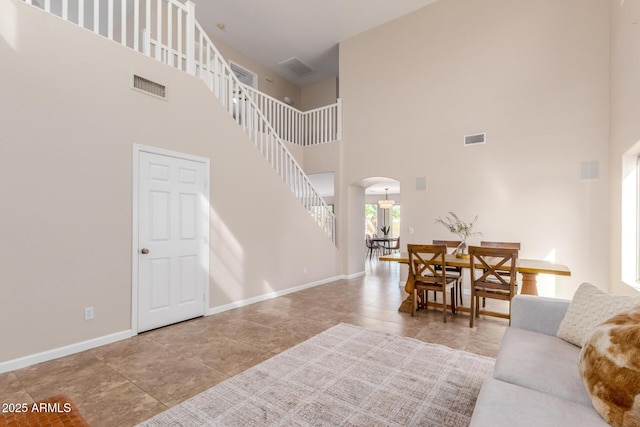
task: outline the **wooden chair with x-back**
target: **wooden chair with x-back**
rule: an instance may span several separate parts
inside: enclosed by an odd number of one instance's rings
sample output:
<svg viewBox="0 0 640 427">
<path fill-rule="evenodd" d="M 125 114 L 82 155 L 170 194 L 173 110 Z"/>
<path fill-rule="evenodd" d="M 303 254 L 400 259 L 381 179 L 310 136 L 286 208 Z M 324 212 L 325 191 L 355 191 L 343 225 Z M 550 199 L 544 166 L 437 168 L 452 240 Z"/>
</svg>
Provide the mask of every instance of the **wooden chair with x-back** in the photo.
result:
<svg viewBox="0 0 640 427">
<path fill-rule="evenodd" d="M 513 248 L 499 248 L 471 246 L 469 250 L 470 259 L 471 295 L 470 327 L 474 326 L 474 319 L 481 314 L 509 319 L 511 318 L 511 301 L 516 293 L 515 283 L 516 271 L 516 265 L 518 257 L 518 250 Z M 480 308 L 480 298 L 498 299 L 508 301 L 508 313 L 495 312 L 486 310 Z"/>
<path fill-rule="evenodd" d="M 460 267 L 447 266 L 447 274 L 458 277 L 456 284 L 456 289 L 457 299 L 456 304 L 463 305 L 462 272 L 462 268 Z M 431 244 L 438 245 L 445 245 L 447 248 L 447 252 L 454 253 L 456 248 L 460 245 L 461 241 L 451 240 L 433 240 Z"/>
<path fill-rule="evenodd" d="M 499 248 L 517 249 L 519 251 L 521 248 L 521 242 L 512 242 L 490 241 L 481 241 L 480 246 L 486 247 Z M 501 272 L 502 276 L 508 277 L 508 272 Z M 517 292 L 518 282 L 516 277 L 515 285 L 516 287 L 516 294 Z M 487 300 L 483 299 L 483 306 L 484 308 Z"/>
<path fill-rule="evenodd" d="M 485 247 L 502 248 L 515 249 L 520 250 L 521 248 L 521 243 L 519 242 L 510 242 L 490 241 L 481 241 L 479 245 Z"/>
<path fill-rule="evenodd" d="M 446 275 L 446 264 L 445 259 L 446 249 L 446 245 L 419 245 L 409 244 L 407 246 L 409 258 L 409 268 L 413 281 L 413 301 L 412 316 L 414 316 L 419 305 L 427 308 L 427 292 L 430 291 L 442 292 L 443 321 L 447 323 L 447 293 L 450 292 L 450 305 L 452 313 L 456 314 L 456 302 L 454 294 L 454 288 L 457 278 L 451 275 Z M 419 298 L 422 302 L 420 305 Z"/>
</svg>

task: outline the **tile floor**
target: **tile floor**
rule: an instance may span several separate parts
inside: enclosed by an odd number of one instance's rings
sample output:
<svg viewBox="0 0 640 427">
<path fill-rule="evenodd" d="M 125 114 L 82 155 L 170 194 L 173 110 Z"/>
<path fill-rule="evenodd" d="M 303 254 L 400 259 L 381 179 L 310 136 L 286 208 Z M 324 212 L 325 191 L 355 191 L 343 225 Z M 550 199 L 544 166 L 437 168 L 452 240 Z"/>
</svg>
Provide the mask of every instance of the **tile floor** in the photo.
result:
<svg viewBox="0 0 640 427">
<path fill-rule="evenodd" d="M 407 314 L 396 311 L 406 294 L 399 284 L 399 264 L 373 261 L 367 263 L 366 276 L 350 280 L 342 280 L 208 317 L 200 318 L 144 333 L 130 339 L 0 375 L 0 402 L 28 403 L 61 393 L 69 395 L 92 426 L 132 426 L 211 387 L 228 378 L 341 322 L 348 323 L 494 357 L 508 322 L 502 319 L 481 317 L 473 329 L 468 327 L 469 316 L 465 313 L 449 316 L 447 325 L 442 322 L 442 312 L 433 310 L 421 311 L 413 318 Z"/>
</svg>

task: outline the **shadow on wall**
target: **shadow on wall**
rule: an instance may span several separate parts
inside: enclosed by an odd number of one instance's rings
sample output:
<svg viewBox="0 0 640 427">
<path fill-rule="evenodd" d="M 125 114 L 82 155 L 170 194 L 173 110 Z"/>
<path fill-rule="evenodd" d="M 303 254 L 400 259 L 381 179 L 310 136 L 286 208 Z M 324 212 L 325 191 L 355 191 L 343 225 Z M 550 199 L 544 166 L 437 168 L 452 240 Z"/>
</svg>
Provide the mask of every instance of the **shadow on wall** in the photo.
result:
<svg viewBox="0 0 640 427">
<path fill-rule="evenodd" d="M 244 286 L 245 278 L 244 274 L 245 258 L 244 250 L 239 242 L 225 223 L 212 207 L 210 207 L 210 255 L 212 263 L 211 265 L 209 283 L 213 283 L 215 288 L 225 293 L 229 302 L 244 300 Z M 211 292 L 211 299 L 215 301 L 215 293 Z M 212 277 L 212 272 L 216 272 L 216 278 Z"/>
</svg>

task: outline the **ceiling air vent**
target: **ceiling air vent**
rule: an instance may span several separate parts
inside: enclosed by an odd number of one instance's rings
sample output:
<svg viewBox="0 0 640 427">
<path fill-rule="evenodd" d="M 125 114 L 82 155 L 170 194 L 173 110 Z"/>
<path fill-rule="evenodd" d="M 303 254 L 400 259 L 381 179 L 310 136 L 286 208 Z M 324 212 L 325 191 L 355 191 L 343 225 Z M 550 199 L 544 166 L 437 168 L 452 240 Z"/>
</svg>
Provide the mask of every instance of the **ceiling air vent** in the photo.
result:
<svg viewBox="0 0 640 427">
<path fill-rule="evenodd" d="M 144 78 L 137 75 L 133 75 L 133 87 L 138 90 L 160 98 L 166 99 L 166 87 L 160 84 Z"/>
<path fill-rule="evenodd" d="M 279 65 L 283 66 L 289 71 L 299 77 L 303 77 L 313 73 L 316 71 L 298 58 L 294 57 L 291 58 L 279 63 Z"/>
<path fill-rule="evenodd" d="M 486 142 L 486 133 L 478 133 L 480 134 L 465 135 L 464 138 L 464 146 L 468 146 L 480 144 L 485 144 Z"/>
</svg>

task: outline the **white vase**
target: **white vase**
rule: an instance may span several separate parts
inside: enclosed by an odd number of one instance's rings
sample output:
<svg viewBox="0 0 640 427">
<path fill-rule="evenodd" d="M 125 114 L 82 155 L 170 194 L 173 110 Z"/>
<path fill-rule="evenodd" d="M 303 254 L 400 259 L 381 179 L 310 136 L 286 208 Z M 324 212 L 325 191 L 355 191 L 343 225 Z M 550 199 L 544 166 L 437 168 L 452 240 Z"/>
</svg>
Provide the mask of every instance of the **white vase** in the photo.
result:
<svg viewBox="0 0 640 427">
<path fill-rule="evenodd" d="M 459 258 L 469 258 L 468 249 L 468 247 L 466 243 L 466 240 L 462 240 L 455 250 L 456 257 Z"/>
</svg>

